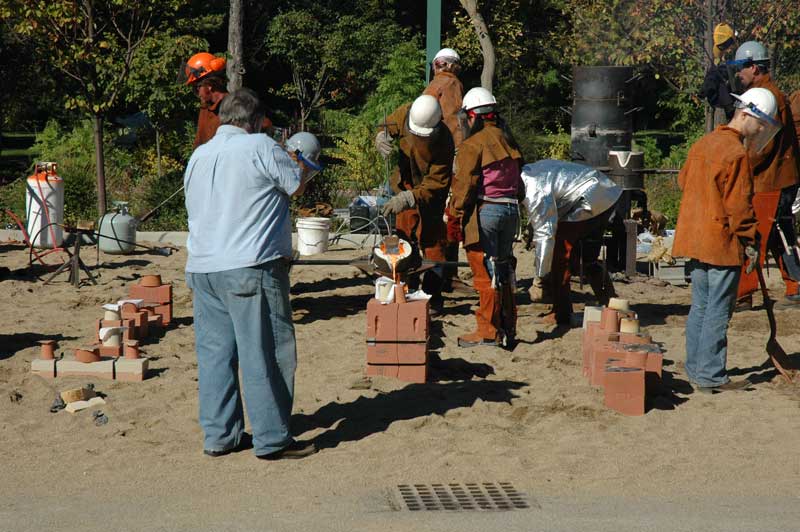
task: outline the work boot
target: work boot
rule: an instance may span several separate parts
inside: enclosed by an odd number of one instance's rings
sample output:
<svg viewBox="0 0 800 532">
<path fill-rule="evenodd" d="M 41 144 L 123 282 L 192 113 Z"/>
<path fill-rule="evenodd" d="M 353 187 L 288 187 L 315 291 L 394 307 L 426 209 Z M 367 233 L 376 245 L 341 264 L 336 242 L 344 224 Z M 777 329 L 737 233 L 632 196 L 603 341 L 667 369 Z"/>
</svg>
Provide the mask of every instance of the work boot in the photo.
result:
<svg viewBox="0 0 800 532">
<path fill-rule="evenodd" d="M 491 346 L 497 347 L 502 345 L 501 341 L 497 337 L 489 338 L 485 338 L 480 332 L 476 331 L 459 337 L 457 342 L 459 347 Z"/>
<path fill-rule="evenodd" d="M 720 393 L 726 391 L 742 391 L 747 389 L 752 386 L 752 382 L 747 379 L 736 381 L 732 380 L 722 385 L 712 387 L 696 386 L 694 387 L 698 392 L 707 394 Z"/>
<path fill-rule="evenodd" d="M 300 459 L 315 454 L 318 450 L 314 443 L 310 441 L 304 441 L 294 440 L 291 444 L 278 451 L 262 455 L 255 455 L 259 459 L 270 461 L 285 459 Z"/>
<path fill-rule="evenodd" d="M 588 271 L 587 275 L 590 286 L 601 307 L 607 305 L 611 297 L 616 297 L 616 293 L 611 279 L 607 272 L 603 276 L 603 271 L 601 267 L 597 266 Z"/>
<path fill-rule="evenodd" d="M 532 303 L 552 304 L 552 295 L 549 284 L 545 282 L 540 278 L 534 278 L 533 282 L 528 292 Z"/>
</svg>

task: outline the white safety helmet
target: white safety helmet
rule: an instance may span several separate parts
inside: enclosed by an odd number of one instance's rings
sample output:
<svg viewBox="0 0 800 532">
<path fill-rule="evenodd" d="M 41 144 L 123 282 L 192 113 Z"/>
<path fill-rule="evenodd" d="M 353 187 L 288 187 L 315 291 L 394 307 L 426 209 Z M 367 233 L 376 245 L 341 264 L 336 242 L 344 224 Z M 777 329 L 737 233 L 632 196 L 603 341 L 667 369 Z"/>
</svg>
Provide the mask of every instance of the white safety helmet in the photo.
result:
<svg viewBox="0 0 800 532">
<path fill-rule="evenodd" d="M 477 114 L 482 114 L 491 112 L 497 104 L 496 99 L 490 91 L 482 87 L 476 87 L 469 90 L 464 96 L 462 102 L 462 108 L 466 111 L 471 111 Z"/>
<path fill-rule="evenodd" d="M 440 122 L 442 118 L 442 112 L 438 101 L 434 96 L 428 95 L 421 95 L 412 104 L 408 116 L 408 126 L 410 131 L 417 136 L 426 137 L 431 135 L 436 127 Z"/>
<path fill-rule="evenodd" d="M 761 88 L 752 88 L 740 95 L 731 94 L 732 97 L 737 100 L 736 107 L 743 108 L 744 112 L 759 119 L 764 120 L 765 115 L 773 119 L 777 116 L 777 102 L 775 97 L 769 89 Z"/>
<path fill-rule="evenodd" d="M 298 161 L 302 161 L 311 170 L 318 172 L 323 168 L 319 161 L 319 157 L 321 152 L 321 145 L 316 136 L 308 132 L 299 132 L 290 137 L 286 142 L 286 147 L 289 152 L 295 154 Z"/>
<path fill-rule="evenodd" d="M 766 47 L 762 43 L 755 41 L 747 41 L 738 48 L 735 54 L 735 61 L 751 61 L 755 63 L 761 63 L 770 61 Z"/>
<path fill-rule="evenodd" d="M 456 51 L 451 48 L 443 48 L 438 51 L 434 57 L 432 62 L 436 62 L 438 59 L 442 59 L 452 63 L 456 63 L 460 62 L 460 56 Z"/>
</svg>

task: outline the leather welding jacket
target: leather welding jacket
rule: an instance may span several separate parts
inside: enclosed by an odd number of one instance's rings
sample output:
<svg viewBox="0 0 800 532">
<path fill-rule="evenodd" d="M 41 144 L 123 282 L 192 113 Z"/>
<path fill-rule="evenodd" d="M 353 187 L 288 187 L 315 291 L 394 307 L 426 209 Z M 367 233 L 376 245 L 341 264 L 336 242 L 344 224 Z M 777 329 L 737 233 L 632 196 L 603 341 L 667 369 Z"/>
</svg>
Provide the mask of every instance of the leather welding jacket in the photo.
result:
<svg viewBox="0 0 800 532">
<path fill-rule="evenodd" d="M 756 237 L 756 220 L 752 205 L 753 181 L 750 163 L 739 131 L 725 126 L 721 126 L 703 137 L 690 148 L 687 158 L 679 174 L 678 181 L 682 194 L 672 252 L 673 256 L 690 258 L 716 266 L 740 266 L 743 262 L 743 244 L 753 244 Z"/>
<path fill-rule="evenodd" d="M 793 118 L 795 131 L 799 141 L 800 141 L 800 90 L 798 90 L 789 95 L 790 109 Z M 800 167 L 800 162 L 798 164 Z"/>
<path fill-rule="evenodd" d="M 452 164 L 454 156 L 453 138 L 448 129 L 441 123 L 429 137 L 421 137 L 413 134 L 408 128 L 408 114 L 411 104 L 404 104 L 387 117 L 387 131 L 394 138 L 399 138 L 399 152 L 398 167 L 390 178 L 391 189 L 396 193 L 406 190 L 411 190 L 418 208 L 423 226 L 429 223 L 441 223 L 446 201 L 452 178 Z"/>
<path fill-rule="evenodd" d="M 433 79 L 422 94 L 435 96 L 439 102 L 442 112 L 442 120 L 450 131 L 452 135 L 455 147 L 458 148 L 463 140 L 463 134 L 459 126 L 457 114 L 462 106 L 463 90 L 463 86 L 461 82 L 455 74 L 448 72 L 440 72 L 435 75 Z"/>
<path fill-rule="evenodd" d="M 619 200 L 623 190 L 607 176 L 591 167 L 575 163 L 557 160 L 542 160 L 522 167 L 522 179 L 525 185 L 525 205 L 528 210 L 529 220 L 533 230 L 533 237 L 536 247 L 536 276 L 540 278 L 548 274 L 551 270 L 558 226 L 559 222 L 580 222 L 594 218 L 611 208 Z"/>
<path fill-rule="evenodd" d="M 753 175 L 754 193 L 778 191 L 796 184 L 800 183 L 800 174 L 798 170 L 798 141 L 790 108 L 784 95 L 772 81 L 770 75 L 766 74 L 753 82 L 750 88 L 758 87 L 767 89 L 775 96 L 778 107 L 777 118 L 783 127 L 764 148 L 759 154 L 750 153 Z"/>
<path fill-rule="evenodd" d="M 450 205 L 452 214 L 461 220 L 464 233 L 464 247 L 480 242 L 477 211 L 479 186 L 483 175 L 483 169 L 492 163 L 509 158 L 518 160 L 522 165 L 522 155 L 517 149 L 510 146 L 506 140 L 501 129 L 491 120 L 485 120 L 483 128 L 463 141 L 459 147 L 454 166 L 456 168 L 451 191 L 452 196 Z M 520 177 L 517 187 L 518 200 L 524 200 L 524 186 Z"/>
</svg>

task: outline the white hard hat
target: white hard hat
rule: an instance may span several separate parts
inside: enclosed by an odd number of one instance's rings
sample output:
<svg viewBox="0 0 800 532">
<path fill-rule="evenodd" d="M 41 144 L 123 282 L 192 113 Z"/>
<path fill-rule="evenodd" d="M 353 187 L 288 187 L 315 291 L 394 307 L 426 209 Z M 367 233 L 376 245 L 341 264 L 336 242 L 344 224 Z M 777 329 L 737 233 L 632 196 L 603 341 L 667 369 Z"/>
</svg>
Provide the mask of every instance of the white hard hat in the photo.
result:
<svg viewBox="0 0 800 532">
<path fill-rule="evenodd" d="M 473 111 L 478 114 L 481 114 L 491 112 L 497 104 L 496 99 L 490 91 L 482 87 L 475 87 L 468 91 L 463 98 L 462 103 L 462 108 L 467 111 Z"/>
<path fill-rule="evenodd" d="M 412 104 L 408 116 L 408 125 L 411 132 L 416 135 L 425 137 L 431 135 L 443 116 L 438 100 L 434 96 L 428 95 L 421 95 Z"/>
<path fill-rule="evenodd" d="M 323 168 L 319 162 L 319 158 L 321 151 L 321 145 L 316 136 L 308 132 L 299 132 L 290 137 L 286 142 L 286 146 L 289 151 L 294 154 L 302 161 L 313 170 L 319 171 Z"/>
<path fill-rule="evenodd" d="M 736 106 L 742 108 L 744 112 L 750 115 L 763 120 L 765 115 L 774 119 L 777 113 L 777 102 L 775 97 L 769 89 L 761 88 L 752 88 L 740 95 L 732 94 L 730 95 L 738 101 Z"/>
<path fill-rule="evenodd" d="M 437 52 L 433 59 L 434 63 L 437 59 L 443 59 L 447 60 L 451 62 L 460 62 L 460 56 L 456 51 L 451 48 L 443 48 Z"/>
<path fill-rule="evenodd" d="M 735 54 L 735 60 L 740 61 L 749 60 L 755 62 L 764 62 L 769 61 L 768 53 L 765 47 L 762 43 L 755 41 L 747 41 L 738 48 Z"/>
</svg>

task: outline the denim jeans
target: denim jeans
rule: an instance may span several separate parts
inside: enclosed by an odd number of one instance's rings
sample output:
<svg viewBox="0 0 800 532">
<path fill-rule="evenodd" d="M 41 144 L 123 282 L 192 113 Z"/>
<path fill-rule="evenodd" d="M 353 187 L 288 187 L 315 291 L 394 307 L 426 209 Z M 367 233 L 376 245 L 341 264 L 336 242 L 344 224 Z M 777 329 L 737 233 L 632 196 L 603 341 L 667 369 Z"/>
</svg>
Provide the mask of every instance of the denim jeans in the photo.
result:
<svg viewBox="0 0 800 532">
<path fill-rule="evenodd" d="M 288 261 L 277 259 L 257 266 L 212 273 L 187 273 L 187 285 L 193 290 L 195 331 L 199 381 L 199 420 L 205 436 L 204 449 L 222 451 L 237 447 L 245 427 L 238 371 L 241 366 L 241 386 L 253 434 L 254 453 L 260 455 L 277 451 L 292 443 L 289 424 L 293 401 L 294 376 L 296 367 L 296 346 L 289 295 Z"/>
<path fill-rule="evenodd" d="M 487 271 L 500 284 L 507 284 L 514 269 L 513 244 L 517 230 L 519 217 L 517 204 L 505 204 L 484 202 L 479 209 L 479 228 L 480 244 L 486 256 L 484 260 Z M 497 265 L 497 270 L 495 273 L 495 265 Z"/>
<path fill-rule="evenodd" d="M 727 352 L 727 334 L 728 324 L 734 310 L 741 266 L 731 267 L 716 266 L 693 260 L 691 266 L 692 298 L 691 307 L 686 326 L 686 359 L 685 368 L 690 381 L 697 385 L 705 387 L 714 387 L 727 383 L 729 379 L 726 372 Z"/>
</svg>

